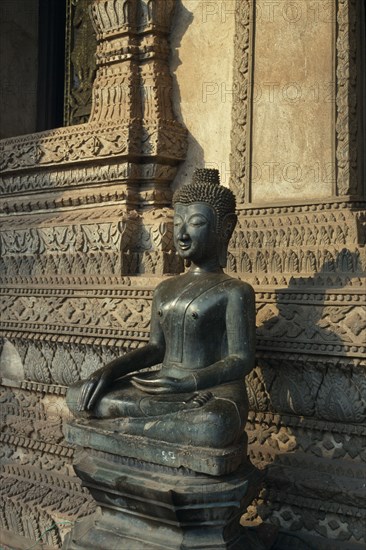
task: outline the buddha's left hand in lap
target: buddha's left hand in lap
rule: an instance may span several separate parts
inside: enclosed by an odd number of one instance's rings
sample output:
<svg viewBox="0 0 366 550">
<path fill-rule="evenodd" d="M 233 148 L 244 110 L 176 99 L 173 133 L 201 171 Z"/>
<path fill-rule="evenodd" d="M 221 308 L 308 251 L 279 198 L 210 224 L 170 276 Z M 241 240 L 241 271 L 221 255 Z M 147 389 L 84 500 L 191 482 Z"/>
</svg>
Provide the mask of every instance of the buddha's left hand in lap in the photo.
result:
<svg viewBox="0 0 366 550">
<path fill-rule="evenodd" d="M 148 378 L 147 379 L 142 377 L 134 376 L 131 381 L 134 386 L 147 393 L 154 394 L 179 393 L 188 393 L 197 390 L 197 382 L 193 373 L 191 373 L 187 376 L 179 379 L 170 377 Z"/>
</svg>

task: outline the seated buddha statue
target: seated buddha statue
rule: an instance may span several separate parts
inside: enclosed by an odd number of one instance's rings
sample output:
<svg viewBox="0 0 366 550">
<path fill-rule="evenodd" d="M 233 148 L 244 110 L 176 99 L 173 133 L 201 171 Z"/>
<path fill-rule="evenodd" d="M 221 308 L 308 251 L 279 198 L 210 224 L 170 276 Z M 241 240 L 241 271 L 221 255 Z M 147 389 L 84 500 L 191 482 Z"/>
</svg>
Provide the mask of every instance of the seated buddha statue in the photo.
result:
<svg viewBox="0 0 366 550">
<path fill-rule="evenodd" d="M 236 223 L 235 198 L 230 189 L 220 186 L 218 170 L 199 169 L 195 171 L 192 181 L 179 189 L 174 195 L 174 241 L 177 252 L 186 262 L 186 273 L 164 279 L 154 291 L 151 318 L 151 330 L 149 343 L 112 361 L 70 388 L 66 399 L 70 409 L 76 416 L 106 419 L 116 431 L 174 443 L 217 448 L 223 448 L 238 443 L 241 439 L 247 418 L 248 404 L 244 378 L 254 366 L 255 328 L 255 302 L 253 290 L 251 286 L 224 273 L 228 244 Z"/>
</svg>

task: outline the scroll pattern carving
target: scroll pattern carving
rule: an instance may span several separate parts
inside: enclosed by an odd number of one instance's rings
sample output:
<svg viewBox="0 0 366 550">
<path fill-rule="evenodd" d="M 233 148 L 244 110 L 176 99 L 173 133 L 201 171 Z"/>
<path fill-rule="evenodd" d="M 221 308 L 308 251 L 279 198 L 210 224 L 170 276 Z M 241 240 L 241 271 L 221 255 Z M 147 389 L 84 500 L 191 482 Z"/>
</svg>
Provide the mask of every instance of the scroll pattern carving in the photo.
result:
<svg viewBox="0 0 366 550">
<path fill-rule="evenodd" d="M 250 57 L 251 30 L 252 12 L 252 6 L 249 0 L 236 0 L 236 7 L 235 16 L 236 26 L 235 30 L 234 77 L 234 85 L 235 93 L 232 112 L 232 130 L 231 134 L 232 146 L 232 150 L 230 159 L 231 171 L 230 187 L 235 194 L 239 204 L 249 201 L 248 145 L 249 127 L 249 108 L 251 69 L 249 61 Z"/>
<path fill-rule="evenodd" d="M 247 427 L 250 443 L 252 461 L 259 464 L 270 464 L 267 487 L 252 514 L 252 520 L 259 510 L 262 518 L 270 521 L 287 530 L 296 532 L 302 537 L 318 535 L 323 538 L 308 539 L 319 548 L 329 548 L 332 544 L 332 539 L 341 540 L 349 549 L 362 543 L 365 537 L 364 518 L 364 499 L 361 490 L 365 458 L 364 448 L 366 432 L 363 424 L 354 425 L 328 421 L 320 423 L 315 419 L 283 414 L 252 412 Z"/>
<path fill-rule="evenodd" d="M 280 305 L 278 310 L 275 304 L 266 304 L 259 312 L 258 317 L 265 320 L 259 331 L 259 345 L 269 344 L 277 348 L 275 341 L 281 339 L 297 341 L 300 348 L 306 350 L 313 349 L 318 352 L 344 352 L 349 354 L 366 352 L 365 340 L 366 320 L 364 313 L 365 303 L 360 296 L 355 296 L 350 299 L 349 295 L 342 295 L 348 302 L 347 306 L 340 304 L 336 306 L 319 306 L 288 302 Z M 307 343 L 313 342 L 312 347 Z"/>
<path fill-rule="evenodd" d="M 81 125 L 32 135 L 20 138 L 12 138 L 0 144 L 0 170 L 5 171 L 28 168 L 36 166 L 70 163 L 95 159 L 95 157 L 104 158 L 111 157 L 115 155 L 124 155 L 137 153 L 140 149 L 139 133 L 137 129 L 131 128 L 126 125 L 113 125 L 105 123 L 100 125 Z"/>
<path fill-rule="evenodd" d="M 337 139 L 337 149 L 336 153 L 337 163 L 337 191 L 339 195 L 360 195 L 360 181 L 358 163 L 358 134 L 359 116 L 357 107 L 358 101 L 358 95 L 357 40 L 357 29 L 358 21 L 361 16 L 358 10 L 362 6 L 355 0 L 337 0 L 337 65 L 336 69 L 337 87 L 336 105 L 337 109 L 336 131 Z"/>
<path fill-rule="evenodd" d="M 315 417 L 317 423 L 319 420 L 331 422 L 362 424 L 366 417 L 366 387 L 363 377 L 362 367 L 357 367 L 351 358 L 347 360 L 343 358 L 338 367 L 328 359 L 313 358 L 307 361 L 297 353 L 291 361 L 285 353 L 272 359 L 269 354 L 261 352 L 262 357 L 258 361 L 258 366 L 250 376 L 247 384 L 251 406 L 255 411 L 264 412 L 269 410 L 284 414 L 292 414 L 309 417 Z M 322 422 L 320 422 L 319 429 L 322 429 Z"/>
<path fill-rule="evenodd" d="M 341 275 L 362 273 L 366 268 L 366 260 L 363 248 L 364 241 L 363 230 L 364 217 L 362 204 L 355 205 L 350 209 L 340 203 L 296 207 L 288 207 L 264 209 L 247 209 L 239 216 L 239 222 L 233 237 L 229 260 L 231 271 L 246 273 L 287 274 L 332 274 L 336 273 Z"/>
<path fill-rule="evenodd" d="M 118 162 L 118 163 L 111 162 L 107 165 L 87 166 L 80 168 L 66 168 L 64 165 L 57 170 L 53 169 L 46 170 L 41 172 L 17 175 L 0 176 L 0 189 L 2 193 L 7 194 L 59 188 L 76 187 L 91 186 L 102 183 L 105 186 L 113 182 L 121 182 L 132 180 L 148 181 L 151 177 L 161 181 L 165 181 L 169 182 L 173 179 L 175 171 L 174 167 L 157 164 L 150 164 L 138 165 L 131 163 Z M 64 206 L 68 203 L 63 198 L 64 202 L 55 202 L 54 206 Z M 32 209 L 32 205 L 28 196 L 26 211 Z M 120 194 L 113 197 L 116 199 L 125 198 L 127 197 Z M 163 202 L 167 204 L 169 202 L 170 194 Z M 158 190 L 162 193 L 166 193 L 166 190 Z M 54 201 L 61 201 L 57 196 Z M 103 188 L 100 193 L 107 191 Z M 39 204 L 35 207 L 41 208 Z M 77 200 L 73 197 L 73 201 Z"/>
<path fill-rule="evenodd" d="M 9 281 L 45 282 L 51 280 L 61 283 L 74 281 L 79 282 L 93 279 L 102 283 L 113 279 L 116 283 L 122 274 L 175 272 L 180 270 L 180 261 L 173 249 L 172 215 L 170 209 L 154 210 L 142 216 L 134 211 L 128 213 L 119 207 L 99 211 L 100 220 L 115 218 L 115 221 L 90 223 L 86 210 L 76 211 L 72 214 L 23 218 L 22 221 L 26 228 L 6 228 L 0 235 L 0 277 L 4 282 Z"/>
<path fill-rule="evenodd" d="M 4 328 L 11 329 L 20 325 L 24 328 L 32 329 L 37 332 L 48 331 L 46 332 L 60 331 L 67 334 L 92 335 L 98 333 L 100 337 L 117 337 L 124 334 L 128 335 L 131 331 L 147 339 L 147 332 L 148 320 L 144 319 L 144 314 L 148 315 L 150 300 L 142 299 L 130 299 L 123 295 L 119 298 L 109 297 L 107 291 L 100 293 L 100 297 L 93 298 L 93 291 L 76 292 L 73 297 L 64 293 L 48 291 L 45 297 L 30 292 L 26 295 L 18 296 L 6 296 L 2 301 L 1 310 Z"/>
<path fill-rule="evenodd" d="M 120 276 L 122 272 L 121 258 L 119 252 L 122 240 L 121 222 L 77 225 L 56 225 L 49 227 L 33 227 L 25 229 L 7 230 L 2 233 L 0 244 L 2 252 L 2 257 L 0 262 L 2 278 L 8 280 L 21 278 L 29 282 L 33 277 L 40 278 L 46 274 L 48 278 L 54 278 L 63 273 L 67 273 L 75 278 L 89 275 Z"/>
</svg>

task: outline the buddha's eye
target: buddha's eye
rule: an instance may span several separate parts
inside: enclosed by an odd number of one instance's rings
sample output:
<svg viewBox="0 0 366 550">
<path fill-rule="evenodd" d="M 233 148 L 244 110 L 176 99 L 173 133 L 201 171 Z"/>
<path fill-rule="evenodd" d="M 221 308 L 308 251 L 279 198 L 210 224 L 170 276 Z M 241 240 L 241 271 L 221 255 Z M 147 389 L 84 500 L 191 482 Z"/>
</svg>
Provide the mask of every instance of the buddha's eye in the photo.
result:
<svg viewBox="0 0 366 550">
<path fill-rule="evenodd" d="M 183 219 L 179 216 L 175 216 L 174 219 L 173 223 L 175 227 L 177 227 L 181 225 L 182 225 L 183 221 Z"/>
<path fill-rule="evenodd" d="M 194 227 L 199 227 L 203 226 L 207 224 L 207 221 L 205 217 L 195 215 L 189 219 L 189 225 L 193 226 Z"/>
</svg>

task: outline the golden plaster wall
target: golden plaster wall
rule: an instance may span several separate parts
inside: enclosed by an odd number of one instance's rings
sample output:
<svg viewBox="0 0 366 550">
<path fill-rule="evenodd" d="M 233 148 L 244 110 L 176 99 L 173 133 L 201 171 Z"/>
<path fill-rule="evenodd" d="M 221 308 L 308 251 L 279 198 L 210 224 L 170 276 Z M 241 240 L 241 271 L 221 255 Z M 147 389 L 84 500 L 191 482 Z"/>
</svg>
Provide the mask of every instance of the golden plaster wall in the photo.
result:
<svg viewBox="0 0 366 550">
<path fill-rule="evenodd" d="M 333 59 L 335 9 L 330 2 L 316 4 L 310 0 L 292 3 L 282 0 L 272 3 L 260 0 L 256 4 L 255 41 L 253 76 L 252 169 L 252 198 L 255 203 L 266 203 L 286 200 L 313 199 L 332 196 L 335 180 L 334 137 L 334 108 L 335 86 Z"/>
<path fill-rule="evenodd" d="M 233 70 L 235 15 L 235 0 L 219 0 L 208 2 L 204 0 L 183 0 L 177 4 L 171 36 L 172 51 L 170 68 L 174 79 L 173 94 L 175 111 L 189 131 L 187 157 L 178 172 L 174 185 L 179 186 L 191 175 L 195 166 L 204 166 L 218 168 L 221 173 L 221 182 L 228 187 L 230 174 L 230 148 L 231 114 L 233 95 Z"/>
</svg>

